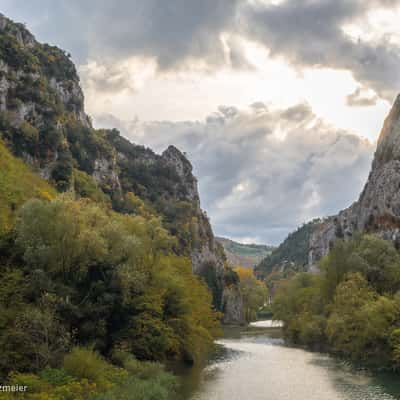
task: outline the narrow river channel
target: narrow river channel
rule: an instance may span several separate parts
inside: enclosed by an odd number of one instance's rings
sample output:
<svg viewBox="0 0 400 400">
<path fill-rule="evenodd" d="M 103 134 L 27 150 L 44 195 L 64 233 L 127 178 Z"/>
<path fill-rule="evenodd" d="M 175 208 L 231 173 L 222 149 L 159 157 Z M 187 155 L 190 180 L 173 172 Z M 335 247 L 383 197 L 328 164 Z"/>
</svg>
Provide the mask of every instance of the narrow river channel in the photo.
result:
<svg viewBox="0 0 400 400">
<path fill-rule="evenodd" d="M 270 322 L 257 322 L 248 328 L 226 330 L 224 338 L 218 341 L 216 352 L 202 365 L 178 371 L 182 382 L 180 396 L 181 400 L 387 400 L 400 399 L 400 377 L 393 374 L 375 373 L 358 370 L 343 362 L 324 354 L 311 352 L 296 348 L 285 346 L 278 327 L 269 328 Z"/>
</svg>

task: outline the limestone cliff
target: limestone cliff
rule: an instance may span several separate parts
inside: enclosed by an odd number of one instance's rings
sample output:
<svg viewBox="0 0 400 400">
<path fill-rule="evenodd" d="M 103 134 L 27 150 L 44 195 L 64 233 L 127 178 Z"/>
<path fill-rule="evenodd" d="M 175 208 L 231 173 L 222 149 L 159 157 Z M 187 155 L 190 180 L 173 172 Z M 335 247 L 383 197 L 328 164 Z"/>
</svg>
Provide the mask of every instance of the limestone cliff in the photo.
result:
<svg viewBox="0 0 400 400">
<path fill-rule="evenodd" d="M 357 231 L 364 232 L 373 232 L 386 239 L 391 240 L 399 244 L 400 238 L 400 95 L 396 100 L 385 122 L 379 138 L 371 170 L 366 184 L 358 200 L 350 207 L 342 211 L 336 216 L 328 218 L 325 222 L 320 225 L 313 235 L 310 242 L 309 265 L 314 266 L 321 257 L 327 254 L 334 241 L 338 238 L 349 238 Z"/>
<path fill-rule="evenodd" d="M 151 212 L 161 216 L 165 227 L 177 238 L 176 252 L 191 257 L 194 272 L 203 277 L 213 291 L 215 306 L 226 311 L 225 320 L 229 322 L 239 320 L 237 310 L 231 318 L 230 310 L 241 309 L 240 293 L 227 299 L 225 294 L 227 269 L 225 264 L 223 250 L 217 245 L 207 216 L 201 208 L 196 179 L 193 175 L 191 164 L 179 150 L 172 145 L 160 155 L 147 148 L 133 144 L 121 136 L 117 130 L 95 130 L 84 110 L 84 98 L 74 64 L 66 53 L 56 47 L 37 42 L 31 33 L 21 24 L 17 24 L 0 14 L 0 137 L 11 151 L 31 165 L 37 173 L 46 179 L 60 191 L 74 190 L 78 195 L 87 196 L 94 186 L 117 212 L 136 212 L 130 201 L 130 193 L 141 199 Z"/>
<path fill-rule="evenodd" d="M 208 282 L 210 286 L 216 285 L 216 289 L 214 294 L 217 298 L 214 299 L 215 305 L 224 312 L 223 322 L 227 324 L 242 324 L 245 322 L 242 299 L 238 285 L 228 283 L 227 275 L 229 275 L 229 270 L 226 264 L 226 259 L 223 248 L 215 239 L 209 220 L 206 214 L 200 207 L 200 199 L 198 191 L 197 180 L 193 175 L 192 170 L 192 165 L 184 155 L 174 146 L 170 146 L 162 154 L 163 159 L 167 165 L 172 166 L 177 173 L 185 190 L 185 195 L 184 199 L 194 205 L 194 218 L 196 222 L 196 240 L 193 244 L 191 249 L 190 256 L 192 261 L 193 271 L 197 274 L 210 280 L 210 269 L 214 278 Z"/>
</svg>

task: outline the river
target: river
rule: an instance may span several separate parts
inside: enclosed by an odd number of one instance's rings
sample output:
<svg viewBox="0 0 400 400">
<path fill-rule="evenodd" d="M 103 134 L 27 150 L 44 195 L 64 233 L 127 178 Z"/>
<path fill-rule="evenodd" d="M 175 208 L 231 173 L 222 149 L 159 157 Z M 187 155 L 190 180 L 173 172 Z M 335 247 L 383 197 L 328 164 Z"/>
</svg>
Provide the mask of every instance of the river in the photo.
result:
<svg viewBox="0 0 400 400">
<path fill-rule="evenodd" d="M 400 380 L 398 376 L 391 374 L 368 372 L 356 369 L 348 364 L 324 354 L 286 346 L 281 338 L 280 329 L 276 327 L 271 328 L 269 322 L 258 322 L 247 328 L 227 329 L 223 338 L 217 342 L 216 351 L 203 364 L 188 368 L 183 368 L 178 372 L 182 382 L 179 399 L 186 400 L 389 400 L 400 399 Z"/>
</svg>

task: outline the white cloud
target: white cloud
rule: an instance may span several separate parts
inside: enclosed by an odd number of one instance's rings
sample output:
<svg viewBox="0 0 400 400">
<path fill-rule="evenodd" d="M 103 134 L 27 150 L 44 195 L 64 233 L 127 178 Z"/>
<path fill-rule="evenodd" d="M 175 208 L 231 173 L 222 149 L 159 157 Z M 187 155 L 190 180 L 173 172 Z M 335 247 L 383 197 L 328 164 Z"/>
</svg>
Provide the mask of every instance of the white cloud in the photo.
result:
<svg viewBox="0 0 400 400">
<path fill-rule="evenodd" d="M 20 0 L 3 0 L 2 7 L 4 12 L 32 27 L 38 38 L 59 45 L 72 53 L 79 66 L 86 92 L 87 110 L 92 113 L 110 112 L 122 119 L 129 119 L 133 114 L 144 120 L 201 120 L 220 104 L 229 104 L 243 108 L 247 104 L 260 100 L 282 109 L 303 100 L 310 103 L 318 115 L 337 126 L 375 140 L 378 129 L 400 84 L 400 37 L 398 32 L 399 0 L 201 0 L 122 0 L 114 3 L 103 0 L 62 0 L 58 1 L 40 0 L 30 3 Z M 377 100 L 369 104 L 363 99 L 350 97 L 360 87 L 377 95 Z"/>
<path fill-rule="evenodd" d="M 2 0 L 2 12 L 32 28 L 38 39 L 58 45 L 71 53 L 79 68 L 85 90 L 87 111 L 98 115 L 97 122 L 119 127 L 132 140 L 161 150 L 173 143 L 189 154 L 199 178 L 203 204 L 212 217 L 217 232 L 240 238 L 256 238 L 263 241 L 277 242 L 299 223 L 314 216 L 332 213 L 346 206 L 357 197 L 369 169 L 373 146 L 359 137 L 363 136 L 375 141 L 391 101 L 400 86 L 400 37 L 398 27 L 400 13 L 399 0 L 121 0 L 117 2 L 102 0 L 38 0 L 34 2 L 19 0 Z M 221 103 L 231 107 L 218 108 Z"/>
<path fill-rule="evenodd" d="M 222 107 L 203 122 L 141 122 L 137 120 L 124 122 L 107 114 L 95 117 L 96 126 L 118 127 L 123 134 L 134 142 L 150 146 L 160 152 L 172 143 L 187 153 L 194 166 L 194 172 L 198 176 L 202 204 L 210 216 L 216 233 L 236 238 L 253 238 L 260 242 L 277 243 L 298 225 L 314 217 L 332 214 L 347 206 L 356 199 L 366 179 L 374 147 L 371 143 L 347 132 L 333 127 L 317 117 L 306 103 L 285 109 L 270 109 L 266 105 L 259 103 L 248 108 Z"/>
</svg>

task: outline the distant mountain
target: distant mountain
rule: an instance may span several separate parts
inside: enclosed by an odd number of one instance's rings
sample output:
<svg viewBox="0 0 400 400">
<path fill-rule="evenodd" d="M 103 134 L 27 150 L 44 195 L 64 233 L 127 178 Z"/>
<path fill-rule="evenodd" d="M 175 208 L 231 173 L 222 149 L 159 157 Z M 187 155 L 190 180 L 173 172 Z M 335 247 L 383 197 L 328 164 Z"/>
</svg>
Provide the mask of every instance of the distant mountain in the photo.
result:
<svg viewBox="0 0 400 400">
<path fill-rule="evenodd" d="M 216 241 L 220 243 L 224 248 L 228 263 L 233 267 L 239 265 L 244 266 L 242 267 L 252 268 L 271 253 L 276 247 L 266 245 L 248 244 L 239 243 L 232 240 L 226 238 L 216 237 Z"/>
</svg>

